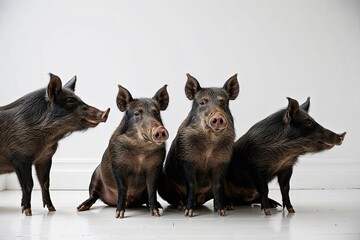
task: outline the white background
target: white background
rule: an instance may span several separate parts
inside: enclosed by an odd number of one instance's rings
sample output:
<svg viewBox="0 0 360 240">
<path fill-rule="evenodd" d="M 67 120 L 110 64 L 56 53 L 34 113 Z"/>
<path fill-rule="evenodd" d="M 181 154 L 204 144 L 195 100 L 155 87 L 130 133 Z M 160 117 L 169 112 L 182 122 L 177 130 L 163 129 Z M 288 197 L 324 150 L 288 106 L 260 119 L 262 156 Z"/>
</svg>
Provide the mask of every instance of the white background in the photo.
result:
<svg viewBox="0 0 360 240">
<path fill-rule="evenodd" d="M 295 169 L 293 183 L 297 188 L 345 188 L 360 187 L 360 166 L 359 161 L 360 131 L 359 125 L 360 109 L 360 1 L 309 0 L 305 1 L 249 1 L 231 0 L 215 1 L 206 0 L 200 1 L 189 0 L 127 1 L 120 0 L 108 1 L 72 0 L 54 1 L 44 0 L 20 1 L 0 0 L 0 105 L 8 104 L 27 93 L 46 86 L 49 80 L 48 73 L 52 72 L 62 78 L 64 83 L 76 74 L 78 78 L 76 93 L 87 103 L 103 110 L 110 107 L 111 111 L 107 122 L 83 133 L 75 133 L 60 142 L 59 148 L 54 157 L 54 165 L 52 171 L 52 188 L 65 189 L 83 189 L 87 187 L 92 171 L 98 163 L 112 133 L 119 123 L 122 116 L 115 104 L 118 84 L 124 85 L 135 97 L 152 97 L 159 88 L 167 83 L 170 96 L 169 108 L 162 114 L 164 123 L 170 133 L 169 146 L 180 124 L 190 110 L 191 102 L 185 97 L 184 88 L 187 72 L 195 76 L 203 87 L 222 86 L 229 77 L 237 72 L 240 85 L 240 96 L 230 104 L 235 120 L 237 136 L 241 136 L 256 122 L 287 105 L 287 95 L 302 102 L 311 97 L 311 115 L 323 126 L 339 133 L 344 131 L 348 132 L 343 145 L 326 152 L 302 157 L 299 165 Z M 0 188 L 19 188 L 15 176 L 1 175 Z"/>
</svg>

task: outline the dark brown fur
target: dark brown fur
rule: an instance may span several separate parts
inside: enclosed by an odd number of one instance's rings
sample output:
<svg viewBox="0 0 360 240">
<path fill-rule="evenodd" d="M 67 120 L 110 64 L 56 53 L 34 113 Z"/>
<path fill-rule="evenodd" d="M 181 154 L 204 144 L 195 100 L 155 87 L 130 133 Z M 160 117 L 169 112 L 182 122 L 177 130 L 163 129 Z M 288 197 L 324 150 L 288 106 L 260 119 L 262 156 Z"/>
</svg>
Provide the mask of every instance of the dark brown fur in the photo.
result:
<svg viewBox="0 0 360 240">
<path fill-rule="evenodd" d="M 203 204 L 214 197 L 214 208 L 221 216 L 224 215 L 223 194 L 223 182 L 228 162 L 230 161 L 235 133 L 233 119 L 229 107 L 229 100 L 235 100 L 239 92 L 239 87 L 236 75 L 232 77 L 224 84 L 223 88 L 201 88 L 197 80 L 188 74 L 188 79 L 185 88 L 185 93 L 189 100 L 193 100 L 192 108 L 187 117 L 178 129 L 177 135 L 173 141 L 166 159 L 164 170 L 164 179 L 160 182 L 159 191 L 160 196 L 171 204 L 177 207 L 181 207 L 185 206 L 185 216 L 192 216 L 194 206 Z"/>
<path fill-rule="evenodd" d="M 225 193 L 228 203 L 237 205 L 239 204 L 260 203 L 266 215 L 271 215 L 270 208 L 280 204 L 268 198 L 268 182 L 277 176 L 282 195 L 283 205 L 290 212 L 295 212 L 291 203 L 289 195 L 290 185 L 290 179 L 293 171 L 293 167 L 297 161 L 299 156 L 308 153 L 314 153 L 329 149 L 336 145 L 340 145 L 344 139 L 345 133 L 341 134 L 336 134 L 331 131 L 324 128 L 309 116 L 308 112 L 310 104 L 310 99 L 300 106 L 296 100 L 288 98 L 289 102 L 288 107 L 273 114 L 251 127 L 248 132 L 237 140 L 234 146 L 234 151 L 227 175 L 225 187 Z"/>
<path fill-rule="evenodd" d="M 154 216 L 159 216 L 159 209 L 160 205 L 157 201 L 156 195 L 158 178 L 161 171 L 166 152 L 165 143 L 168 137 L 167 130 L 163 127 L 160 112 L 168 107 L 169 97 L 165 86 L 158 91 L 153 98 L 133 99 L 130 93 L 124 88 L 120 86 L 117 101 L 120 111 L 125 111 L 125 114 L 120 124 L 110 139 L 109 144 L 104 153 L 101 163 L 95 170 L 92 176 L 89 188 L 90 197 L 77 207 L 79 211 L 88 210 L 99 198 L 105 203 L 111 206 L 117 206 L 116 218 L 124 218 L 125 207 L 133 207 L 148 204 Z"/>
<path fill-rule="evenodd" d="M 41 187 L 44 207 L 47 206 L 50 211 L 56 211 L 51 201 L 49 191 L 49 175 L 53 156 L 58 146 L 58 141 L 75 131 L 83 131 L 90 127 L 94 127 L 101 122 L 105 122 L 109 112 L 109 108 L 105 113 L 99 110 L 86 104 L 74 94 L 76 79 L 75 77 L 62 87 L 62 83 L 59 77 L 50 73 L 50 80 L 47 89 L 40 89 L 29 94 L 6 106 L 0 107 L 0 174 L 13 172 L 15 171 L 19 180 L 23 194 L 21 204 L 23 212 L 27 215 L 31 215 L 31 207 L 30 202 L 33 185 L 33 181 L 31 171 L 33 165 L 35 165 L 37 176 Z"/>
</svg>

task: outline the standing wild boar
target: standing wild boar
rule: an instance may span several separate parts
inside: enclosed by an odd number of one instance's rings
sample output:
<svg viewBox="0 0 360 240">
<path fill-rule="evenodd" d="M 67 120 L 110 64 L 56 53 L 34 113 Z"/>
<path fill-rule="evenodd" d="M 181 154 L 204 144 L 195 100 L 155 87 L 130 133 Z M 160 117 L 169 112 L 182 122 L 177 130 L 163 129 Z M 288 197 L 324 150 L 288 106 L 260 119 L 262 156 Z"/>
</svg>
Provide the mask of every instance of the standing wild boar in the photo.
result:
<svg viewBox="0 0 360 240">
<path fill-rule="evenodd" d="M 111 206 L 117 206 L 115 218 L 124 218 L 125 207 L 135 207 L 145 204 L 150 206 L 150 210 L 153 216 L 160 216 L 158 208 L 162 206 L 157 201 L 157 186 L 158 178 L 161 173 L 162 167 L 166 152 L 165 142 L 168 138 L 168 133 L 163 125 L 160 112 L 167 108 L 169 101 L 168 93 L 165 86 L 158 90 L 153 98 L 146 98 L 134 99 L 128 90 L 119 85 L 119 89 L 117 97 L 117 105 L 121 112 L 125 112 L 120 124 L 113 134 L 105 151 L 101 162 L 93 173 L 89 187 L 89 198 L 77 207 L 78 211 L 84 211 L 89 209 L 99 198 L 105 203 Z"/>
<path fill-rule="evenodd" d="M 290 182 L 294 165 L 297 161 L 299 156 L 308 153 L 314 153 L 329 149 L 336 145 L 340 145 L 342 142 L 346 133 L 336 134 L 331 131 L 324 128 L 309 116 L 308 112 L 310 105 L 310 98 L 300 106 L 296 100 L 288 98 L 288 107 L 277 112 L 257 123 L 247 131 L 248 132 L 237 140 L 234 146 L 234 152 L 229 167 L 225 185 L 225 195 L 229 204 L 243 204 L 255 202 L 260 202 L 263 210 L 266 215 L 271 215 L 270 208 L 275 207 L 279 204 L 268 198 L 268 184 L 273 178 L 277 176 L 282 196 L 283 206 L 291 213 L 295 212 L 289 198 Z"/>
<path fill-rule="evenodd" d="M 189 100 L 193 100 L 192 107 L 190 112 L 179 128 L 177 135 L 173 141 L 168 153 L 164 166 L 163 179 L 159 184 L 159 193 L 162 198 L 172 205 L 182 209 L 185 207 L 185 216 L 193 216 L 193 208 L 197 205 L 201 205 L 214 197 L 214 209 L 221 216 L 225 215 L 223 200 L 223 186 L 226 169 L 231 157 L 235 134 L 233 118 L 229 108 L 229 100 L 234 100 L 238 96 L 239 90 L 239 84 L 235 75 L 228 79 L 222 88 L 202 88 L 197 80 L 187 73 L 187 82 L 185 88 L 186 95 Z"/>
<path fill-rule="evenodd" d="M 32 215 L 31 208 L 31 194 L 33 186 L 32 171 L 32 165 L 35 165 L 36 172 L 42 191 L 43 205 L 47 207 L 49 211 L 56 211 L 51 200 L 49 190 L 49 175 L 52 162 L 52 158 L 58 146 L 58 141 L 75 131 L 83 131 L 90 127 L 94 127 L 107 120 L 109 109 L 104 112 L 99 110 L 84 103 L 74 92 L 76 81 L 76 76 L 63 86 L 60 78 L 50 73 L 50 81 L 46 89 L 41 89 L 28 94 L 14 102 L 6 106 L 0 107 L 0 174 L 13 172 L 15 171 L 19 180 L 22 191 L 22 201 L 21 199 L 22 212 L 26 215 Z"/>
</svg>

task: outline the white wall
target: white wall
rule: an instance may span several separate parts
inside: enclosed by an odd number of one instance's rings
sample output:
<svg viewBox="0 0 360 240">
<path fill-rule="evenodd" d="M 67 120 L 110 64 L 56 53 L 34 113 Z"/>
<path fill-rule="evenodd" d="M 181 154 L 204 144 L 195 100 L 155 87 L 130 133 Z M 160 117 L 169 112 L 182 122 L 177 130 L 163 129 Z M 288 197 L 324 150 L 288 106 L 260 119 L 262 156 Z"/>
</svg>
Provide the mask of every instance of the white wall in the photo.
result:
<svg viewBox="0 0 360 240">
<path fill-rule="evenodd" d="M 324 153 L 303 157 L 295 170 L 293 183 L 297 188 L 326 187 L 360 187 L 360 165 L 359 160 L 360 132 L 358 121 L 360 114 L 359 84 L 360 70 L 360 2 L 348 0 L 268 1 L 251 0 L 197 1 L 189 0 L 125 1 L 121 0 L 107 1 L 73 0 L 53 1 L 44 0 L 22 1 L 1 0 L 0 5 L 0 105 L 4 105 L 33 90 L 47 86 L 49 72 L 55 73 L 66 81 L 76 74 L 78 78 L 77 93 L 86 102 L 101 109 L 111 108 L 108 122 L 84 133 L 75 133 L 62 141 L 54 159 L 51 188 L 86 188 L 93 169 L 100 160 L 109 138 L 122 117 L 115 104 L 118 83 L 130 90 L 134 96 L 151 96 L 164 84 L 168 84 L 170 103 L 168 110 L 163 113 L 163 119 L 172 140 L 179 125 L 189 111 L 191 103 L 186 98 L 183 90 L 186 79 L 185 74 L 190 73 L 198 79 L 202 86 L 221 86 L 233 73 L 238 73 L 241 89 L 239 97 L 231 103 L 238 136 L 242 135 L 254 123 L 286 105 L 288 96 L 304 101 L 310 95 L 312 99 L 311 115 L 324 126 L 336 132 L 348 131 L 344 144 Z M 6 183 L 7 188 L 18 188 L 16 177 L 10 175 Z M 6 184 L 1 176 L 0 186 Z"/>
</svg>

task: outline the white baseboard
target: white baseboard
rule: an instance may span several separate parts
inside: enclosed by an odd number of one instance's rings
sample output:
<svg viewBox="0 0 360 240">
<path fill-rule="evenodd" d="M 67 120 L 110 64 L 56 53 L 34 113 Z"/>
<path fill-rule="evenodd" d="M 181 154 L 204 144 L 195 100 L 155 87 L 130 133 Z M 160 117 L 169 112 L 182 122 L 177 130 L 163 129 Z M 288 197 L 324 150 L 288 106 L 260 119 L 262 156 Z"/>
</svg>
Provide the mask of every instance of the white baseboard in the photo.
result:
<svg viewBox="0 0 360 240">
<path fill-rule="evenodd" d="M 311 157 L 304 159 L 300 159 L 299 164 L 295 166 L 291 182 L 291 189 L 339 189 L 360 188 L 360 163 L 350 159 L 318 159 Z M 50 189 L 55 190 L 87 190 L 91 176 L 94 170 L 99 163 L 99 160 L 56 160 L 53 164 L 51 172 Z M 0 175 L 0 190 L 9 189 L 7 190 L 21 189 L 15 174 Z M 34 189 L 39 189 L 39 185 L 34 171 L 33 175 L 34 181 Z M 270 183 L 270 188 L 278 189 L 278 185 L 276 179 Z"/>
</svg>

